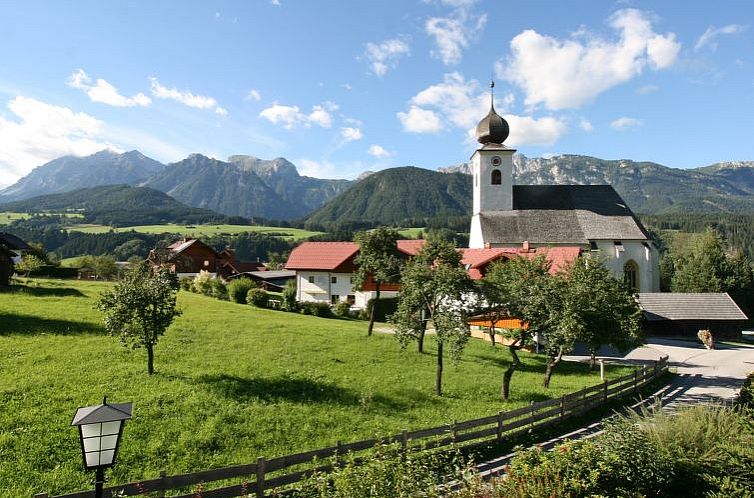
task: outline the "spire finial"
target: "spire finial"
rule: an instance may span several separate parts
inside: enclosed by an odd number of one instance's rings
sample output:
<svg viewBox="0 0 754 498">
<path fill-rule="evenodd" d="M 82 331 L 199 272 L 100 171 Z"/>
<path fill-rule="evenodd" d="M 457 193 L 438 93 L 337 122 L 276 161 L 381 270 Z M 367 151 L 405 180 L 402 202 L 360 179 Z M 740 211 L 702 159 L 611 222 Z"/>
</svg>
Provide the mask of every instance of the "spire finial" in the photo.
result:
<svg viewBox="0 0 754 498">
<path fill-rule="evenodd" d="M 493 143 L 496 144 L 502 144 L 509 134 L 509 127 L 505 119 L 498 115 L 494 108 L 494 85 L 495 87 L 494 75 L 491 75 L 490 86 L 490 97 L 491 103 L 490 110 L 487 116 L 481 120 L 477 126 L 476 131 L 477 141 L 483 144 Z"/>
<path fill-rule="evenodd" d="M 491 104 L 491 108 L 494 109 L 494 90 L 495 84 L 494 79 L 491 75 L 490 86 L 490 92 Z"/>
</svg>

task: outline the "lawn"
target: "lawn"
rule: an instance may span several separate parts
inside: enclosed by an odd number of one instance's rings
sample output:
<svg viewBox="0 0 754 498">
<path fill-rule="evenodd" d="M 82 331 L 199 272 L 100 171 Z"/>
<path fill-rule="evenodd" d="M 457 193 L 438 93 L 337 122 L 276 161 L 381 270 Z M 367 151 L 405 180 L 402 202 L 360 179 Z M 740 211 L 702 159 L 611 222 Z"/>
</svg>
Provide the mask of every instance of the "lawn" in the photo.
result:
<svg viewBox="0 0 754 498">
<path fill-rule="evenodd" d="M 192 237 L 219 235 L 235 235 L 246 232 L 256 232 L 274 236 L 278 235 L 289 240 L 297 240 L 306 239 L 322 233 L 294 228 L 240 225 L 184 225 L 170 224 L 135 226 L 115 228 L 103 225 L 81 224 L 67 226 L 66 230 L 87 233 L 106 233 L 112 230 L 116 232 L 124 232 L 135 231 L 140 233 L 155 234 L 168 233 L 185 235 Z"/>
<path fill-rule="evenodd" d="M 16 220 L 30 218 L 32 215 L 29 213 L 7 212 L 0 212 L 0 225 L 6 225 Z M 80 213 L 59 213 L 51 212 L 49 213 L 43 213 L 46 215 L 64 216 L 68 218 L 81 218 L 84 216 Z"/>
<path fill-rule="evenodd" d="M 39 491 L 58 493 L 88 488 L 92 476 L 83 472 L 76 430 L 68 425 L 77 407 L 100 403 L 104 394 L 113 402 L 134 402 L 134 418 L 126 427 L 118 465 L 110 473 L 112 483 L 155 477 L 161 469 L 171 474 L 252 462 L 259 456 L 270 457 L 357 440 L 482 416 L 580 389 L 599 382 L 598 372 L 590 372 L 585 365 L 565 364 L 557 367 L 550 390 L 541 389 L 543 358 L 523 353 L 523 364 L 512 380 L 512 400 L 504 404 L 499 398 L 502 369 L 509 363 L 505 351 L 472 339 L 457 366 L 445 366 L 445 395 L 439 399 L 432 393 L 435 371 L 435 343 L 430 337 L 425 354 L 418 354 L 414 347 L 402 352 L 392 336 L 380 334 L 367 338 L 365 322 L 318 318 L 250 307 L 183 292 L 178 297 L 183 312 L 154 350 L 156 375 L 147 376 L 145 352 L 122 348 L 116 339 L 103 334 L 100 313 L 92 308 L 98 294 L 110 284 L 93 282 L 33 280 L 22 291 L 0 294 L 0 399 L 0 497 L 30 496 Z M 619 376 L 625 369 L 611 368 L 609 376 Z"/>
</svg>

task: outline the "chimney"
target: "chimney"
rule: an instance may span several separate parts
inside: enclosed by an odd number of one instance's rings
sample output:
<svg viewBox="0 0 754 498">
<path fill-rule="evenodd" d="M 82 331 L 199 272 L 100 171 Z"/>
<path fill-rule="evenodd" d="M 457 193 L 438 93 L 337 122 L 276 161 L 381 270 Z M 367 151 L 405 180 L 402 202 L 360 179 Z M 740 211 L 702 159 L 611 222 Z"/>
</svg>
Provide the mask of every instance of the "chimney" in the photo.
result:
<svg viewBox="0 0 754 498">
<path fill-rule="evenodd" d="M 522 245 L 523 252 L 529 252 L 530 250 L 530 244 L 528 240 L 525 240 Z"/>
</svg>

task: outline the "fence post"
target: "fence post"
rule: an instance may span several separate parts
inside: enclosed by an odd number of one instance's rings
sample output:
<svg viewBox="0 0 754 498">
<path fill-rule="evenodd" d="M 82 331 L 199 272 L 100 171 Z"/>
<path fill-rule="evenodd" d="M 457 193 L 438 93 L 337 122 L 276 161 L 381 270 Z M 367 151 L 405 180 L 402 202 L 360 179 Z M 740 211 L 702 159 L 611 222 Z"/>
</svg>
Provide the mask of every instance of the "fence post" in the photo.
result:
<svg viewBox="0 0 754 498">
<path fill-rule="evenodd" d="M 654 362 L 654 369 L 653 378 L 656 378 L 658 375 L 658 362 L 656 359 Z"/>
<path fill-rule="evenodd" d="M 535 405 L 535 404 L 534 400 L 530 401 L 530 430 L 533 430 L 534 428 Z"/>
<path fill-rule="evenodd" d="M 633 386 L 634 393 L 635 395 L 638 391 L 638 385 L 637 387 L 638 379 L 638 369 L 635 369 L 634 371 Z"/>
<path fill-rule="evenodd" d="M 336 442 L 335 464 L 336 468 L 339 468 L 341 465 L 342 447 L 342 443 L 339 439 Z"/>
<path fill-rule="evenodd" d="M 560 401 L 560 417 L 561 421 L 564 420 L 565 416 L 565 395 L 562 395 Z"/>
<path fill-rule="evenodd" d="M 407 456 L 408 444 L 408 431 L 405 429 L 403 429 L 401 435 L 401 450 L 402 460 L 405 460 Z"/>
<path fill-rule="evenodd" d="M 502 439 L 503 417 L 503 411 L 499 411 L 497 415 L 497 426 L 496 437 L 498 441 Z"/>
<path fill-rule="evenodd" d="M 608 399 L 608 382 L 606 379 L 603 383 L 603 401 L 606 403 Z"/>
<path fill-rule="evenodd" d="M 164 485 L 164 479 L 166 478 L 167 474 L 166 470 L 161 470 L 159 473 L 159 477 L 163 482 L 160 484 Z M 165 491 L 166 490 L 162 489 L 157 492 L 157 498 L 164 498 L 165 496 Z"/>
<path fill-rule="evenodd" d="M 455 444 L 457 435 L 457 420 L 454 419 L 451 428 L 451 435 L 452 443 Z"/>
<path fill-rule="evenodd" d="M 645 363 L 642 367 L 642 384 L 645 384 L 647 381 L 647 366 Z"/>
<path fill-rule="evenodd" d="M 264 457 L 258 457 L 256 465 L 256 494 L 257 498 L 264 498 L 265 492 L 265 463 L 266 461 Z"/>
</svg>

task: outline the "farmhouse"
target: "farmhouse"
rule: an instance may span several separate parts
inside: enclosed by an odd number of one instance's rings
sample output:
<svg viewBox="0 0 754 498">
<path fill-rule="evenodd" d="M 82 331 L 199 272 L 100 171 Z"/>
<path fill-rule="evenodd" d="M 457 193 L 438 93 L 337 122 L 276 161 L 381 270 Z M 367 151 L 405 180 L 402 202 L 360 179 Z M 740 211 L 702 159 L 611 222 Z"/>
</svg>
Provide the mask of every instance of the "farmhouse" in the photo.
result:
<svg viewBox="0 0 754 498">
<path fill-rule="evenodd" d="M 10 282 L 10 277 L 12 276 L 13 272 L 12 252 L 4 243 L 0 242 L 0 287 L 7 287 Z"/>
<path fill-rule="evenodd" d="M 533 248 L 546 247 L 574 246 L 599 255 L 606 266 L 616 278 L 622 279 L 637 292 L 659 292 L 659 256 L 645 229 L 627 205 L 610 185 L 548 185 L 544 186 L 512 185 L 513 155 L 516 151 L 503 144 L 509 133 L 508 123 L 494 111 L 494 102 L 487 116 L 481 120 L 476 129 L 477 140 L 483 145 L 471 157 L 473 184 L 473 205 L 469 247 L 474 248 L 493 248 L 516 247 L 526 244 Z"/>
<path fill-rule="evenodd" d="M 0 244 L 4 245 L 10 252 L 12 260 L 14 264 L 19 262 L 23 254 L 32 248 L 24 241 L 20 238 L 10 233 L 0 232 Z"/>
<path fill-rule="evenodd" d="M 260 263 L 246 263 L 237 261 L 233 252 L 230 248 L 226 248 L 219 252 L 197 239 L 184 238 L 170 245 L 164 250 L 155 249 L 151 250 L 148 256 L 148 260 L 157 266 L 166 265 L 180 277 L 189 276 L 195 276 L 201 271 L 208 271 L 211 275 L 226 277 L 248 271 L 259 271 L 265 267 Z"/>
</svg>

